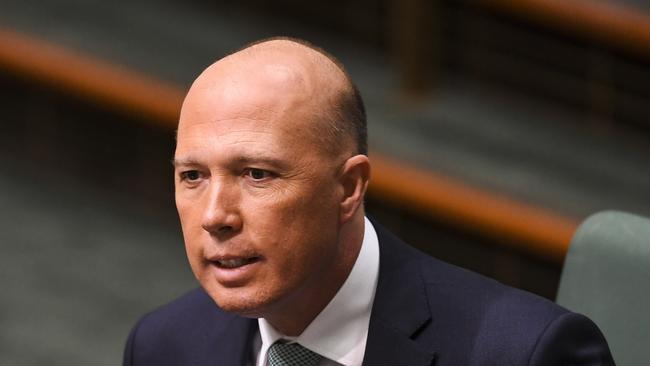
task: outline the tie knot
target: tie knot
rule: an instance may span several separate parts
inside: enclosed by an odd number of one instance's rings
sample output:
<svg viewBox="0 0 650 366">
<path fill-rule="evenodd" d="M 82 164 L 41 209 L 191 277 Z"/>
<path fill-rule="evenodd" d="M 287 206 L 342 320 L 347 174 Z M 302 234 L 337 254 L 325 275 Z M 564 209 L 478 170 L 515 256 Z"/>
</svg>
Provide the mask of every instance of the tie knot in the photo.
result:
<svg viewBox="0 0 650 366">
<path fill-rule="evenodd" d="M 282 341 L 277 341 L 268 349 L 268 360 L 270 366 L 316 366 L 322 357 L 322 356 L 304 347 L 297 343 L 286 343 Z"/>
</svg>

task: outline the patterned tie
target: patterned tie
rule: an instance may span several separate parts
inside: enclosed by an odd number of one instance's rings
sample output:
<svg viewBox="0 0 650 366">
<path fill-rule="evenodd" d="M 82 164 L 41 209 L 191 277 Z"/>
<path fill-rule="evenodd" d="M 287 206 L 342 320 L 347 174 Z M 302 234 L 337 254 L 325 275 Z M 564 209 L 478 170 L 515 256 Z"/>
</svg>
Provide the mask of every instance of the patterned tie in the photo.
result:
<svg viewBox="0 0 650 366">
<path fill-rule="evenodd" d="M 318 364 L 322 357 L 318 354 L 296 343 L 285 343 L 282 341 L 277 341 L 268 349 L 268 361 L 270 366 L 314 366 Z"/>
</svg>

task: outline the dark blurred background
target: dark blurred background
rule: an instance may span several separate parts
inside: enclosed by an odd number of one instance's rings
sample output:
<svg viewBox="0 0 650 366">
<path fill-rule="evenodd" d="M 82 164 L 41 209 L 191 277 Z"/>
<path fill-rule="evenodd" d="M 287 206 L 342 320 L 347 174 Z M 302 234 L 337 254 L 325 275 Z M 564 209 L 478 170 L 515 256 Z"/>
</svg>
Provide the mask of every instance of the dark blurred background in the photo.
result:
<svg viewBox="0 0 650 366">
<path fill-rule="evenodd" d="M 129 1 L 77 0 L 0 0 L 0 355 L 0 365 L 117 365 L 129 330 L 140 315 L 196 286 L 188 266 L 173 201 L 172 158 L 177 114 L 185 90 L 203 68 L 246 43 L 268 36 L 284 35 L 304 38 L 330 51 L 344 63 L 365 97 L 368 113 L 373 178 L 367 204 L 369 213 L 413 245 L 438 257 L 554 300 L 565 252 L 578 222 L 599 209 L 619 209 L 650 216 L 650 6 L 639 0 L 401 0 L 263 1 L 151 0 Z"/>
</svg>

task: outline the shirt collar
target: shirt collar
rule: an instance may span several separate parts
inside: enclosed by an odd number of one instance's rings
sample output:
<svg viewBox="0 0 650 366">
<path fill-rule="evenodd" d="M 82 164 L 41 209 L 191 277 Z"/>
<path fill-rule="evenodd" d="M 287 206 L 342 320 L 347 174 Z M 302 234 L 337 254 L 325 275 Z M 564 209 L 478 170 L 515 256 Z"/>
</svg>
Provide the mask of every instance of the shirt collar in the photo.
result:
<svg viewBox="0 0 650 366">
<path fill-rule="evenodd" d="M 376 288 L 379 268 L 379 251 L 377 235 L 370 221 L 365 217 L 364 226 L 364 235 L 360 252 L 348 277 L 339 290 L 329 303 L 298 337 L 288 337 L 283 335 L 276 330 L 263 318 L 258 319 L 262 346 L 260 354 L 261 362 L 257 364 L 266 365 L 266 353 L 269 347 L 280 338 L 294 341 L 311 350 L 327 358 L 345 366 L 360 365 L 364 356 L 371 310 Z"/>
</svg>

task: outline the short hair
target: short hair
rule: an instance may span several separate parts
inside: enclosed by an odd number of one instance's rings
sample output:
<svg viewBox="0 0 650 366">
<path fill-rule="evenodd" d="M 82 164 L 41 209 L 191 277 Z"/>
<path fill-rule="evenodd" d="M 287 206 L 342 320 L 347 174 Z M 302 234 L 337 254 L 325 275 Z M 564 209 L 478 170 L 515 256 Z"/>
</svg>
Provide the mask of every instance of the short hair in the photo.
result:
<svg viewBox="0 0 650 366">
<path fill-rule="evenodd" d="M 320 131 L 319 137 L 325 139 L 326 146 L 340 148 L 342 142 L 347 138 L 351 138 L 356 145 L 356 154 L 368 155 L 367 130 L 367 118 L 364 103 L 361 95 L 357 87 L 341 62 L 335 57 L 323 49 L 307 41 L 301 39 L 283 36 L 277 36 L 262 39 L 249 43 L 238 49 L 228 54 L 224 57 L 246 50 L 263 43 L 282 40 L 298 44 L 308 48 L 324 56 L 334 64 L 343 75 L 347 87 L 335 96 L 334 104 L 332 110 L 327 113 L 327 122 L 326 131 Z"/>
</svg>

